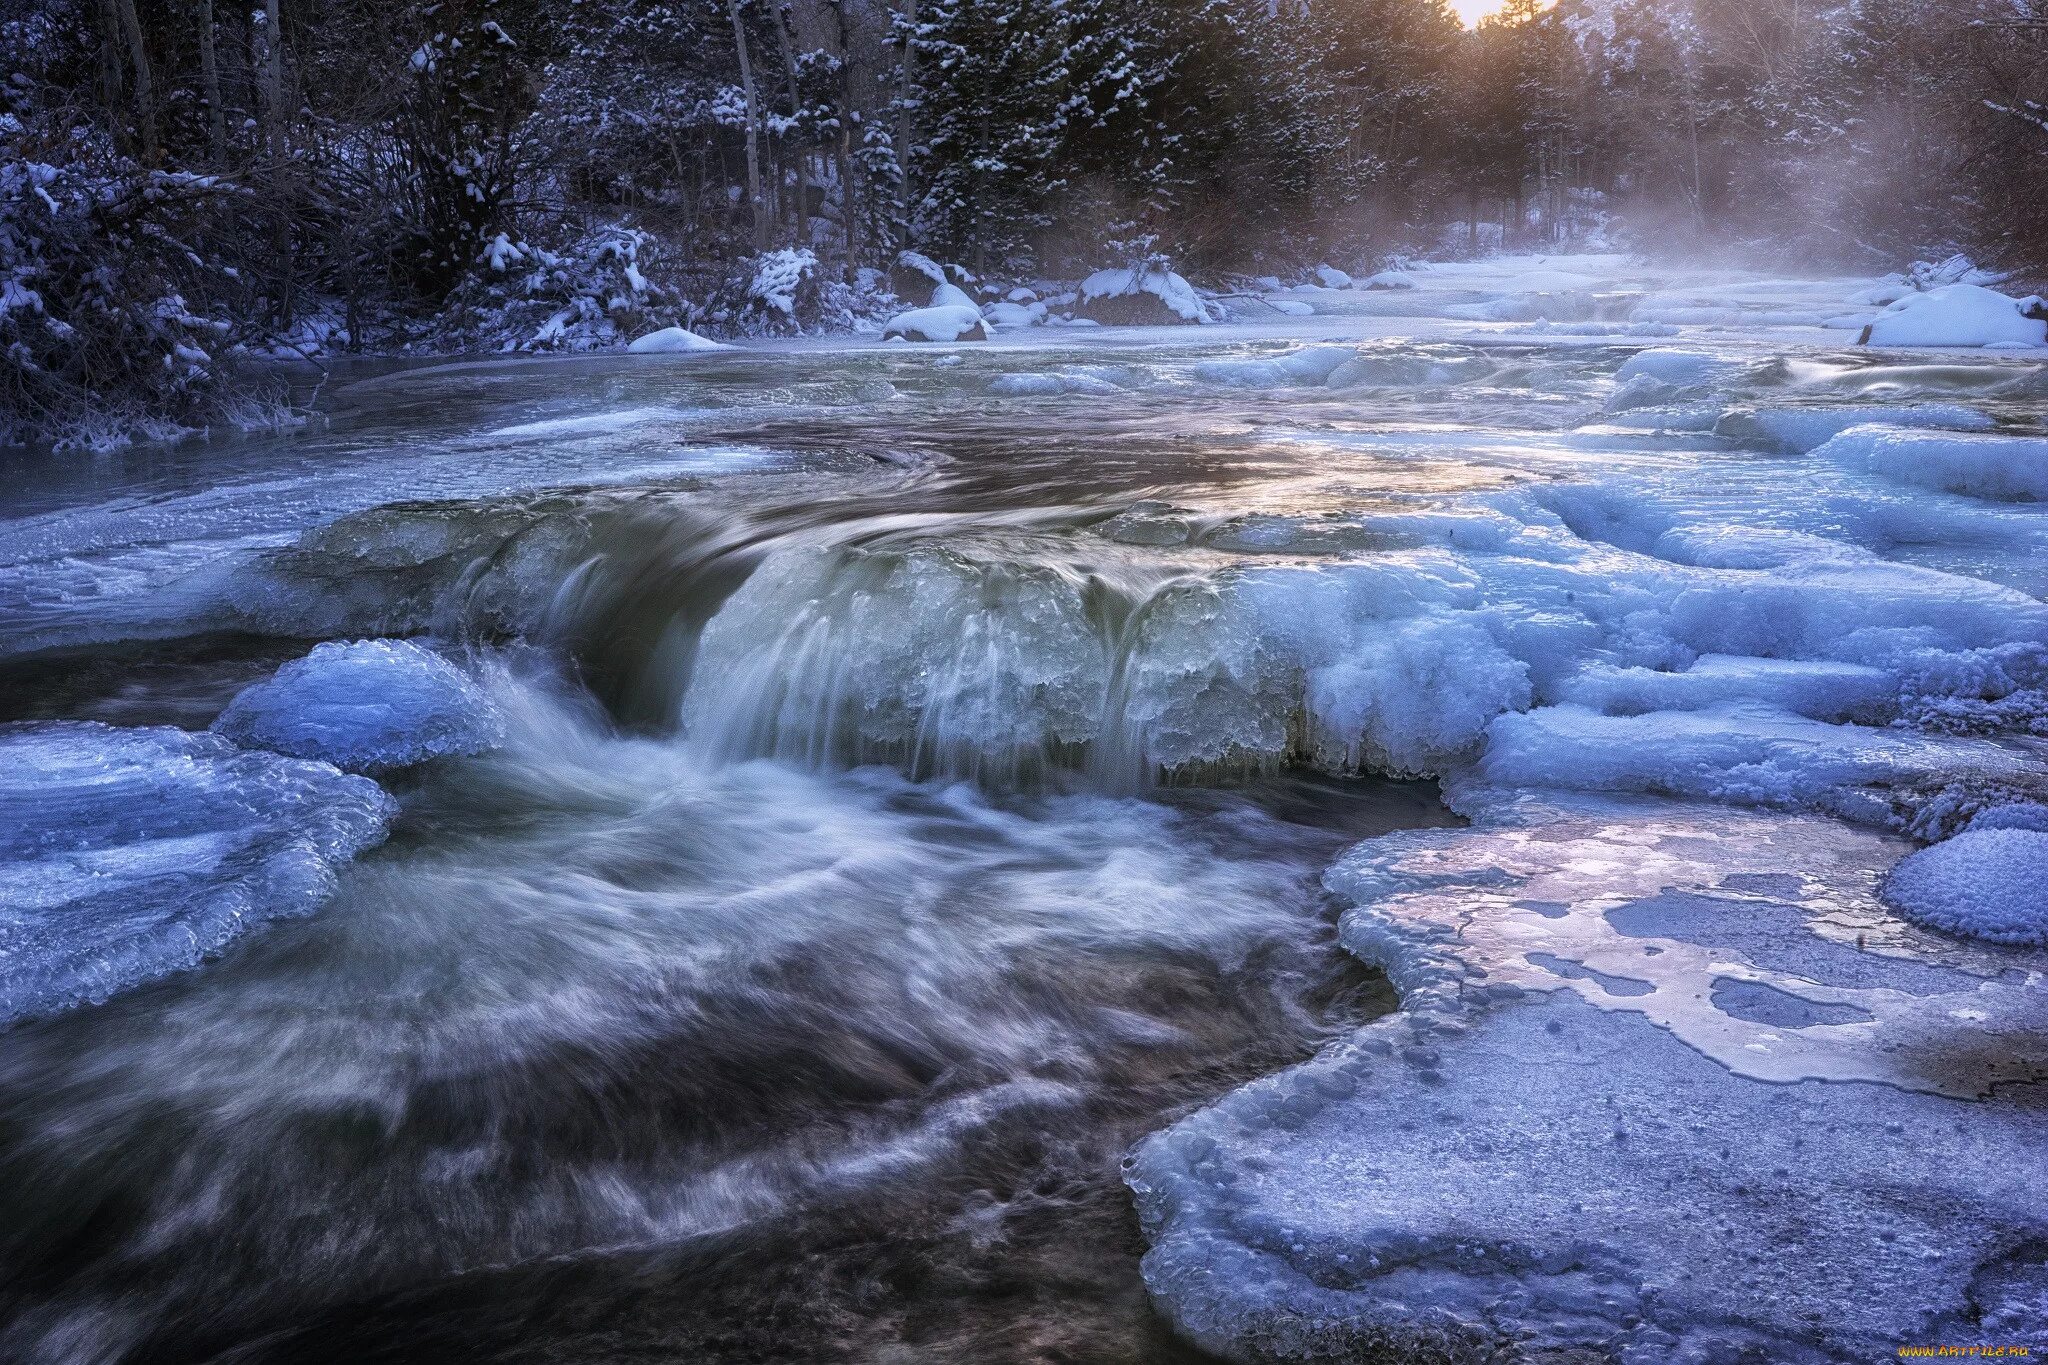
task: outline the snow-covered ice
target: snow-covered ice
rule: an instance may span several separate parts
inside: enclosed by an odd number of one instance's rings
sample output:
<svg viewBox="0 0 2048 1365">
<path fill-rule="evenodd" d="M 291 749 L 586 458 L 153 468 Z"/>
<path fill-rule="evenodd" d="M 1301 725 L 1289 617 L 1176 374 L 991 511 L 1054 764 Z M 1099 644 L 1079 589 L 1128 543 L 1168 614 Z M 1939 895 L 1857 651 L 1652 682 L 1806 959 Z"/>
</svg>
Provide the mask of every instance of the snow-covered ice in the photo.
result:
<svg viewBox="0 0 2048 1365">
<path fill-rule="evenodd" d="M 2048 500 L 2048 438 L 2015 436 L 1970 437 L 1907 431 L 1892 425 L 1850 427 L 1818 448 L 1816 456 L 1896 482 L 1980 498 Z"/>
<path fill-rule="evenodd" d="M 322 643 L 302 658 L 283 665 L 274 676 L 239 693 L 215 723 L 214 730 L 247 747 L 266 749 L 300 758 L 324 760 L 347 770 L 371 771 L 408 766 L 431 758 L 481 752 L 501 739 L 505 722 L 485 688 L 461 669 L 417 643 L 398 639 Z"/>
<path fill-rule="evenodd" d="M 2023 1085 L 2048 1075 L 2048 997 L 2038 963 L 1923 935 L 1885 911 L 1875 888 L 1902 845 L 1820 819 L 1746 816 L 1716 807 L 1592 798 L 1559 804 L 1495 800 L 1472 830 L 1393 834 L 1359 847 L 1325 879 L 1343 903 L 1343 945 L 1389 971 L 1404 1007 L 1309 1064 L 1251 1086 L 1141 1144 L 1128 1167 L 1150 1243 L 1144 1273 L 1160 1307 L 1192 1341 L 1233 1360 L 1386 1357 L 1477 1361 L 1576 1349 L 1617 1361 L 1860 1363 L 1892 1358 L 1900 1342 L 2048 1344 L 2038 1305 L 2048 1272 L 2035 1247 L 2048 1219 L 2048 1194 L 2032 1176 L 2048 1149 Z"/>
<path fill-rule="evenodd" d="M 329 895 L 337 867 L 380 840 L 396 806 L 376 784 L 323 764 L 239 749 L 223 737 L 164 728 L 119 729 L 87 721 L 0 725 L 0 1025 L 71 1008 L 196 965 L 263 921 L 309 913 Z"/>
<path fill-rule="evenodd" d="M 1909 918 L 1928 927 L 2005 944 L 2048 945 L 2048 831 L 1980 819 L 1952 838 L 1908 856 L 1895 867 L 1882 887 L 1885 900 Z"/>
</svg>

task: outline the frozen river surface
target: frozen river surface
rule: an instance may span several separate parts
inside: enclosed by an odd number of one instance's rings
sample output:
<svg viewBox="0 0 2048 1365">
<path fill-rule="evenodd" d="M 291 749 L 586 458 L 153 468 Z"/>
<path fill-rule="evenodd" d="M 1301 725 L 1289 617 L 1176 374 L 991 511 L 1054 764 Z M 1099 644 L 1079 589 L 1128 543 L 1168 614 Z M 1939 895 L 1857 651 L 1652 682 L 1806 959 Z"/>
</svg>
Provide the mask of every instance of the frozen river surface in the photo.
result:
<svg viewBox="0 0 2048 1365">
<path fill-rule="evenodd" d="M 330 385 L 331 422 L 300 436 L 14 463 L 0 498 L 0 1358 L 25 1362 L 1507 1360 L 1866 1363 L 1911 1345 L 2048 1345 L 2048 539 L 2048 350 L 1858 349 L 1881 283 L 1653 271 L 1606 257 L 1424 270 L 1407 291 L 1299 290 L 1206 329 L 1038 329 L 961 347 L 799 342 L 738 352 L 445 364 Z"/>
</svg>

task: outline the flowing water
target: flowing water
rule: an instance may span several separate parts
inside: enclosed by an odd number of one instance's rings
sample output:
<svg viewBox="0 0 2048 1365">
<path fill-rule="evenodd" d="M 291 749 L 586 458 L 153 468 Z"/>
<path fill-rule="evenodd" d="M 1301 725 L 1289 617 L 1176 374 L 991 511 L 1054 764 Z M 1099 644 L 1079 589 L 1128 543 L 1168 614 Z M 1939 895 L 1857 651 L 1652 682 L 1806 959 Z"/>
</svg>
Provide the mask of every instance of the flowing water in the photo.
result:
<svg viewBox="0 0 2048 1365">
<path fill-rule="evenodd" d="M 1386 981 L 1340 953 L 1319 875 L 1346 846 L 1390 830 L 1454 822 L 1429 779 L 1549 681 L 1440 612 L 1478 595 L 1469 546 L 1514 541 L 1503 507 L 1618 474 L 1641 506 L 1692 482 L 1706 436 L 1602 428 L 1600 408 L 1628 347 L 1384 342 L 1333 349 L 1237 341 L 971 352 L 811 352 L 517 363 L 395 372 L 343 391 L 330 430 L 19 468 L 0 533 L 0 719 L 205 728 L 236 693 L 324 638 L 425 636 L 481 679 L 505 726 L 497 748 L 384 776 L 400 805 L 388 842 L 346 867 L 323 909 L 253 930 L 210 964 L 0 1034 L 0 1357 L 25 1361 L 1185 1360 L 1147 1305 L 1119 1160 L 1135 1139 L 1393 1007 Z M 1609 503 L 1543 502 L 1545 524 L 1608 557 L 1630 538 Z M 1800 374 L 1754 366 L 1750 387 L 1839 403 L 1863 361 L 1821 358 Z M 1989 556 L 1983 539 L 1896 549 L 1900 564 Z M 1549 629 L 1570 592 L 1554 584 L 1504 631 Z M 1782 478 L 1783 458 L 1761 451 L 1723 465 L 1734 484 Z M 1988 410 L 2029 369 L 1965 376 Z"/>
</svg>

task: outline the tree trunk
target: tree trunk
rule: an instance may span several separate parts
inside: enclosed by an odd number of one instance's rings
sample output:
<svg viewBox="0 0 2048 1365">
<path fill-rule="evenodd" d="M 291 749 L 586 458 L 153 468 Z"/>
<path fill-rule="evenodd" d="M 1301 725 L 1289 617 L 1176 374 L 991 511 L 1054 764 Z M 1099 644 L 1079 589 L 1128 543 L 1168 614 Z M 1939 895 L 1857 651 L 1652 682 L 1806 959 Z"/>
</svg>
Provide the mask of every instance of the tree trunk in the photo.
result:
<svg viewBox="0 0 2048 1365">
<path fill-rule="evenodd" d="M 784 63 L 792 120 L 796 119 L 802 108 L 799 80 L 795 60 L 794 46 L 785 14 L 780 4 L 772 4 L 775 26 Z M 809 218 L 810 182 L 808 153 L 799 146 L 796 157 L 798 178 L 795 219 L 795 234 L 798 246 L 810 246 Z"/>
<path fill-rule="evenodd" d="M 859 213 L 853 169 L 852 148 L 853 103 L 850 46 L 844 0 L 829 0 L 835 16 L 839 73 L 839 136 L 836 154 L 841 193 L 842 232 L 844 252 L 844 278 L 849 285 L 854 282 L 859 250 Z"/>
<path fill-rule="evenodd" d="M 279 0 L 263 0 L 265 49 L 263 72 L 263 101 L 266 126 L 266 146 L 272 160 L 282 160 L 284 141 L 283 81 L 282 77 L 283 39 L 280 18 Z"/>
<path fill-rule="evenodd" d="M 213 0 L 198 0 L 198 38 L 203 97 L 207 108 L 210 163 L 216 168 L 223 166 L 226 158 L 226 138 L 225 115 L 216 49 Z"/>
<path fill-rule="evenodd" d="M 134 104 L 141 147 L 141 159 L 146 163 L 154 163 L 159 152 L 152 76 L 142 29 L 132 0 L 113 0 L 129 56 L 134 89 Z"/>
<path fill-rule="evenodd" d="M 758 133 L 759 125 L 758 97 L 740 7 L 740 0 L 727 0 L 727 9 L 733 30 L 746 108 L 745 137 L 749 194 L 753 223 L 754 244 L 758 252 L 767 250 L 769 220 L 761 183 Z"/>
<path fill-rule="evenodd" d="M 917 87 L 917 48 L 918 0 L 904 0 L 904 20 L 903 46 L 900 63 L 895 136 L 895 153 L 898 173 L 897 200 L 898 231 L 907 239 L 901 245 L 907 245 L 911 191 L 910 156 L 915 127 L 911 108 Z"/>
<path fill-rule="evenodd" d="M 101 49 L 103 94 L 109 119 L 118 128 L 122 120 L 120 106 L 125 96 L 126 83 L 120 53 L 125 44 L 120 21 L 113 0 L 100 0 L 99 10 L 104 42 Z"/>
</svg>

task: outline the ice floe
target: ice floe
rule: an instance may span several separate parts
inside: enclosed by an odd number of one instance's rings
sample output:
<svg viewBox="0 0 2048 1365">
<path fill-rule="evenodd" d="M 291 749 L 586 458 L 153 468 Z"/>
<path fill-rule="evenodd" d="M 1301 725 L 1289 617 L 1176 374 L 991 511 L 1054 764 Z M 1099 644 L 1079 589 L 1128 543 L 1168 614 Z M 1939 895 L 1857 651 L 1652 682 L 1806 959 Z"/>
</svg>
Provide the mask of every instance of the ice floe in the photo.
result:
<svg viewBox="0 0 2048 1365">
<path fill-rule="evenodd" d="M 87 721 L 0 725 L 0 1025 L 106 999 L 121 990 L 194 966 L 263 921 L 309 913 L 329 895 L 337 867 L 380 840 L 396 806 L 374 783 L 321 764 L 240 749 L 223 737 L 165 728 L 119 729 Z"/>
<path fill-rule="evenodd" d="M 2030 1172 L 2048 1152 L 2031 1109 L 2007 1086 L 2048 1076 L 2048 989 L 2002 953 L 1938 941 L 1905 927 L 1877 901 L 1876 882 L 1901 845 L 1818 818 L 1762 818 L 1715 807 L 1597 799 L 1494 805 L 1474 829 L 1390 835 L 1361 846 L 1329 874 L 1347 949 L 1388 970 L 1404 1008 L 1305 1066 L 1253 1085 L 1140 1145 L 1127 1170 L 1152 1247 L 1143 1266 L 1155 1300 L 1185 1337 L 1232 1360 L 1386 1356 L 1469 1362 L 1573 1350 L 1617 1361 L 1861 1363 L 1893 1356 L 1900 1342 L 2048 1344 L 2037 1302 L 2048 1273 L 2029 1243 L 2048 1222 L 2048 1197 Z"/>
</svg>

